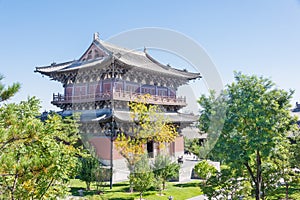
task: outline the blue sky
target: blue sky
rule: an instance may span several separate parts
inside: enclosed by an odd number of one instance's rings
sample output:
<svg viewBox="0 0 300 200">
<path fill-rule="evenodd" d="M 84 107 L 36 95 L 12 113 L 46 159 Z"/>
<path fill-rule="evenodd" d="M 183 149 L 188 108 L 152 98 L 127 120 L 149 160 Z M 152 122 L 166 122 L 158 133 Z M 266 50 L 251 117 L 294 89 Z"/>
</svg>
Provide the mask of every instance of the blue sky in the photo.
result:
<svg viewBox="0 0 300 200">
<path fill-rule="evenodd" d="M 220 1 L 215 0 L 199 1 L 120 1 L 26 1 L 0 0 L 0 72 L 6 77 L 4 83 L 8 84 L 17 81 L 22 84 L 22 89 L 10 102 L 15 102 L 25 99 L 29 96 L 36 96 L 42 100 L 43 109 L 55 109 L 51 105 L 52 93 L 62 92 L 61 85 L 34 72 L 35 67 L 71 60 L 79 58 L 90 44 L 93 32 L 99 32 L 102 39 L 107 39 L 111 36 L 130 29 L 148 27 L 158 27 L 176 30 L 192 38 L 205 49 L 215 64 L 225 84 L 232 82 L 234 70 L 250 74 L 262 75 L 272 79 L 280 88 L 296 90 L 292 104 L 300 99 L 299 71 L 300 63 L 300 1 L 292 0 L 249 0 L 245 1 L 235 0 Z M 164 62 L 178 67 L 182 67 L 179 61 L 166 56 L 166 60 L 161 56 L 157 56 Z"/>
</svg>

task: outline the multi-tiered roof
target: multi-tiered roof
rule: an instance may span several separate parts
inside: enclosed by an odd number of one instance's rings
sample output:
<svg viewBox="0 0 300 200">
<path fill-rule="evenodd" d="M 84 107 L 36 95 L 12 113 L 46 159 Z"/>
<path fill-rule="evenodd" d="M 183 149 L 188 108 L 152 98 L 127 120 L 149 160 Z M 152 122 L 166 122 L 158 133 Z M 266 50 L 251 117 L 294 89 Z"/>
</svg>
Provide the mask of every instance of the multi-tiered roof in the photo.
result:
<svg viewBox="0 0 300 200">
<path fill-rule="evenodd" d="M 177 97 L 176 92 L 178 87 L 189 82 L 191 80 L 196 79 L 201 77 L 199 73 L 192 73 L 185 70 L 176 69 L 168 65 L 161 64 L 149 55 L 146 50 L 143 51 L 131 50 L 114 45 L 99 39 L 98 34 L 95 34 L 92 43 L 82 56 L 77 60 L 60 63 L 53 63 L 48 66 L 36 67 L 35 71 L 47 76 L 54 80 L 61 82 L 65 88 L 65 94 L 54 94 L 52 103 L 61 108 L 68 114 L 71 110 L 81 110 L 83 115 L 88 116 L 91 111 L 95 115 L 94 119 L 101 117 L 104 111 L 107 112 L 106 117 L 113 115 L 111 111 L 112 106 L 110 100 L 116 100 L 114 114 L 116 118 L 123 122 L 130 121 L 130 117 L 129 112 L 118 108 L 124 107 L 125 103 L 136 99 L 137 95 L 144 93 L 152 93 L 148 103 L 165 106 L 165 114 L 171 121 L 176 122 L 190 123 L 196 120 L 195 116 L 181 114 L 176 111 L 186 105 L 186 101 L 184 97 Z M 90 92 L 86 92 L 75 94 L 73 88 L 81 84 L 100 83 Z M 134 83 L 138 87 L 130 91 L 125 87 Z M 108 90 L 102 85 L 112 83 Z M 90 90 L 88 86 L 83 90 Z M 68 93 L 68 87 L 70 87 L 70 93 Z M 101 89 L 96 88 L 101 86 Z"/>
<path fill-rule="evenodd" d="M 114 45 L 99 39 L 98 37 L 94 37 L 93 42 L 83 55 L 77 60 L 70 61 L 56 64 L 55 62 L 48 66 L 38 67 L 37 66 L 35 71 L 48 76 L 63 83 L 65 82 L 67 77 L 62 76 L 62 74 L 73 72 L 77 72 L 80 70 L 89 69 L 101 65 L 106 66 L 111 64 L 114 62 L 134 72 L 138 71 L 142 71 L 159 76 L 163 76 L 175 79 L 180 80 L 180 84 L 186 83 L 190 80 L 196 79 L 201 77 L 199 73 L 192 73 L 185 70 L 181 70 L 173 68 L 169 65 L 165 65 L 160 63 L 150 56 L 146 51 L 147 50 L 141 51 L 131 50 Z"/>
</svg>

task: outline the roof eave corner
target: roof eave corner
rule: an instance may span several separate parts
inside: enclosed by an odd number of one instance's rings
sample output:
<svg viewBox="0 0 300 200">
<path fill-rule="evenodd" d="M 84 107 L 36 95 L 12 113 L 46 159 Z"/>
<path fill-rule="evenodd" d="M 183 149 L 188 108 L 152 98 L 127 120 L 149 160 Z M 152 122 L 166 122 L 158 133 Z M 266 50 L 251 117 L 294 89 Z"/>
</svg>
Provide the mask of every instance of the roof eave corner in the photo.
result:
<svg viewBox="0 0 300 200">
<path fill-rule="evenodd" d="M 39 67 L 35 67 L 34 73 L 41 73 L 42 75 L 43 72 L 39 70 Z"/>
<path fill-rule="evenodd" d="M 195 80 L 203 78 L 201 74 L 199 73 L 196 74 L 198 75 L 192 78 L 189 79 L 191 80 Z"/>
<path fill-rule="evenodd" d="M 50 77 L 50 74 L 46 72 L 41 71 L 37 69 L 33 71 L 35 72 L 33 73 L 40 73 L 43 77 L 44 75 Z"/>
</svg>

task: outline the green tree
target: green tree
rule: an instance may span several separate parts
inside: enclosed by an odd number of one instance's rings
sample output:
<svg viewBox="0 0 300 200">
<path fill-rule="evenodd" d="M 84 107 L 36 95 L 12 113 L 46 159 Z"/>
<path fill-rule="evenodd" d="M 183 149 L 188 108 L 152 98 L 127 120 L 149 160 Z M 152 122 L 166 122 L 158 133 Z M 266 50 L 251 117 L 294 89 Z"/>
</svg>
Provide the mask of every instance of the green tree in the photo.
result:
<svg viewBox="0 0 300 200">
<path fill-rule="evenodd" d="M 209 199 L 239 199 L 242 195 L 243 199 L 251 199 L 251 185 L 249 181 L 245 178 L 242 178 L 240 174 L 237 174 L 235 170 L 232 170 L 229 166 L 223 165 L 221 165 L 221 171 L 215 173 L 211 176 L 210 176 L 205 184 L 201 185 L 201 188 L 206 195 Z"/>
<path fill-rule="evenodd" d="M 144 146 L 147 142 L 151 141 L 155 142 L 159 144 L 161 151 L 164 147 L 164 144 L 171 142 L 175 140 L 178 134 L 174 125 L 170 123 L 164 116 L 157 105 L 153 105 L 146 103 L 150 97 L 149 95 L 145 95 L 140 97 L 134 101 L 129 103 L 129 107 L 131 112 L 131 117 L 133 124 L 132 131 L 131 135 L 121 134 L 116 138 L 116 147 L 119 151 L 122 156 L 126 159 L 130 173 L 134 173 L 133 172 L 135 165 L 146 152 Z M 132 182 L 130 180 L 130 191 L 133 192 Z"/>
<path fill-rule="evenodd" d="M 221 97 L 227 105 L 226 116 L 221 134 L 213 150 L 214 155 L 233 169 L 238 170 L 242 170 L 246 169 L 253 185 L 255 196 L 257 200 L 261 199 L 262 189 L 262 184 L 264 179 L 264 175 L 262 166 L 268 159 L 274 148 L 283 144 L 287 135 L 288 131 L 295 129 L 295 118 L 292 117 L 289 110 L 290 106 L 289 102 L 293 94 L 292 90 L 288 92 L 277 88 L 271 80 L 261 77 L 253 76 L 249 76 L 239 73 L 235 73 L 235 82 L 227 86 Z M 207 114 L 211 111 L 211 105 L 205 103 L 213 97 L 202 96 L 199 101 L 200 104 Z M 200 118 L 200 122 L 208 124 L 211 117 L 204 118 Z"/>
<path fill-rule="evenodd" d="M 154 175 L 153 185 L 155 189 L 157 189 L 159 191 L 159 195 L 161 196 L 163 195 L 162 190 L 163 192 L 163 179 L 160 177 Z"/>
<path fill-rule="evenodd" d="M 296 132 L 292 138 L 290 138 L 294 141 L 292 143 L 290 152 L 293 152 L 293 154 L 290 161 L 291 161 L 291 167 L 294 168 L 299 168 L 300 164 L 300 134 L 298 131 L 297 134 Z"/>
<path fill-rule="evenodd" d="M 101 165 L 97 166 L 99 167 L 94 169 L 95 181 L 97 193 L 100 194 L 104 192 L 105 187 L 107 184 L 107 182 L 110 178 L 110 169 L 105 168 L 105 167 L 100 164 Z"/>
<path fill-rule="evenodd" d="M 98 193 L 99 192 L 103 192 L 105 184 L 105 181 L 109 180 L 109 173 L 108 169 L 105 169 L 99 161 L 94 157 L 90 154 L 86 155 L 86 156 L 79 158 L 79 168 L 78 173 L 79 179 L 85 182 L 86 184 L 86 189 L 89 190 L 91 189 L 91 185 L 94 181 L 96 184 Z"/>
<path fill-rule="evenodd" d="M 47 120 L 43 122 L 38 118 L 40 109 L 39 102 L 36 98 L 31 98 L 27 101 L 23 101 L 19 104 L 8 104 L 0 107 L 0 183 L 1 199 L 55 199 L 60 196 L 64 196 L 68 191 L 67 183 L 70 177 L 74 175 L 74 171 L 76 168 L 77 160 L 76 156 L 80 154 L 80 148 L 75 147 L 79 138 L 78 131 L 78 125 L 73 119 L 69 118 L 62 119 L 61 117 L 55 114 L 49 115 Z"/>
<path fill-rule="evenodd" d="M 1 81 L 4 77 L 4 76 L 0 74 L 0 102 L 3 101 L 7 100 L 13 96 L 18 92 L 20 88 L 20 84 L 18 83 L 14 83 L 10 86 L 7 87 L 7 89 L 5 89 L 5 85 L 1 83 Z"/>
<path fill-rule="evenodd" d="M 156 179 L 161 180 L 162 184 L 162 190 L 166 189 L 165 188 L 166 182 L 167 181 L 170 179 L 178 176 L 180 167 L 176 162 L 172 162 L 171 158 L 168 156 L 164 155 L 160 155 L 156 157 L 154 161 L 153 166 L 152 168 Z"/>
<path fill-rule="evenodd" d="M 86 189 L 89 190 L 90 190 L 90 187 L 91 183 L 96 181 L 96 174 L 95 176 L 96 171 L 100 170 L 100 165 L 99 161 L 91 156 L 87 157 L 80 158 L 81 168 L 79 172 L 79 179 L 85 182 L 86 184 Z"/>
<path fill-rule="evenodd" d="M 217 156 L 219 155 L 210 153 L 213 148 L 216 144 L 221 133 L 223 129 L 223 126 L 225 122 L 227 106 L 226 98 L 228 98 L 223 94 L 217 96 L 214 91 L 210 91 L 208 98 L 204 95 L 200 96 L 198 102 L 202 108 L 200 112 L 199 122 L 199 126 L 200 132 L 205 133 L 209 133 L 205 143 L 197 150 L 200 152 L 194 152 L 198 157 L 203 159 L 220 160 L 223 158 Z M 194 147 L 195 151 L 198 149 Z"/>
<path fill-rule="evenodd" d="M 184 151 L 189 153 L 193 153 L 195 155 L 199 156 L 199 153 L 202 146 L 201 145 L 199 141 L 199 138 L 194 138 L 190 139 L 185 137 L 184 140 Z"/>
<path fill-rule="evenodd" d="M 154 176 L 150 166 L 149 161 L 146 155 L 145 155 L 141 157 L 141 158 L 136 164 L 134 170 L 132 174 L 130 174 L 130 180 L 132 181 L 134 189 L 140 193 L 140 200 L 142 200 L 142 196 L 145 191 L 151 187 L 154 179 Z"/>
<path fill-rule="evenodd" d="M 271 153 L 271 156 L 270 161 L 268 164 L 274 168 L 273 173 L 269 173 L 269 171 L 267 171 L 269 177 L 266 181 L 273 180 L 278 180 L 272 185 L 278 184 L 280 178 L 283 182 L 285 189 L 285 193 L 286 199 L 289 199 L 289 187 L 293 184 L 299 184 L 300 178 L 300 174 L 295 171 L 297 169 L 294 167 L 299 167 L 299 165 L 297 166 L 292 165 L 294 164 L 295 154 L 294 149 L 292 145 L 290 145 L 290 141 L 287 137 L 286 140 L 282 145 L 275 147 Z M 275 187 L 271 185 L 271 187 L 269 187 L 271 191 L 269 192 L 276 192 L 277 187 Z"/>
<path fill-rule="evenodd" d="M 195 165 L 194 170 L 197 175 L 206 182 L 210 177 L 215 175 L 217 173 L 217 169 L 212 165 L 207 162 L 209 161 L 203 160 L 201 161 Z"/>
</svg>

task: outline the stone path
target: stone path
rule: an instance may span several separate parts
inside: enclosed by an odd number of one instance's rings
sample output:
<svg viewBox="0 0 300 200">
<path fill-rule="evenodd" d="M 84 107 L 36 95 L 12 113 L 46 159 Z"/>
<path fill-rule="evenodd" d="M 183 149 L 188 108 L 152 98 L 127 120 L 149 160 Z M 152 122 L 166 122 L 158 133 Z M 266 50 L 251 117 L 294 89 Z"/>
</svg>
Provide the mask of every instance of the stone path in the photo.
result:
<svg viewBox="0 0 300 200">
<path fill-rule="evenodd" d="M 180 183 L 189 182 L 193 179 L 191 179 L 192 170 L 197 163 L 199 162 L 198 160 L 194 160 L 193 156 L 186 156 L 185 154 L 184 159 L 184 161 L 182 165 L 181 163 L 181 168 L 179 174 L 179 181 Z"/>
<path fill-rule="evenodd" d="M 181 183 L 189 182 L 193 180 L 191 178 L 192 170 L 194 167 L 199 161 L 200 160 L 195 159 L 193 155 L 184 155 L 184 161 L 182 165 L 181 165 L 179 181 Z M 208 198 L 203 195 L 201 195 L 194 197 L 187 200 L 207 200 Z"/>
<path fill-rule="evenodd" d="M 208 200 L 208 198 L 203 195 L 201 195 L 197 196 L 186 200 Z"/>
</svg>

